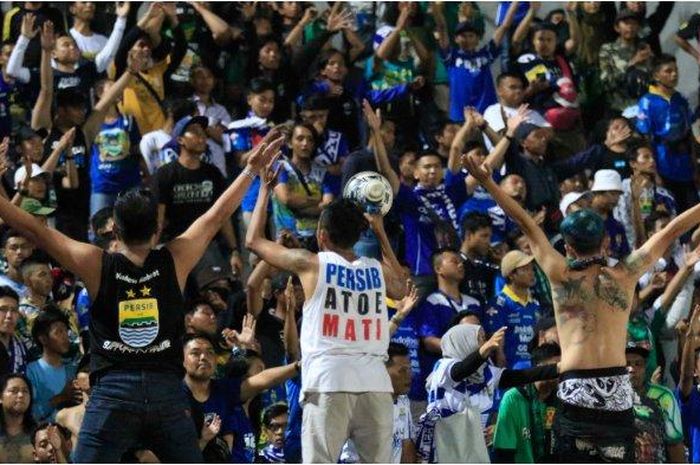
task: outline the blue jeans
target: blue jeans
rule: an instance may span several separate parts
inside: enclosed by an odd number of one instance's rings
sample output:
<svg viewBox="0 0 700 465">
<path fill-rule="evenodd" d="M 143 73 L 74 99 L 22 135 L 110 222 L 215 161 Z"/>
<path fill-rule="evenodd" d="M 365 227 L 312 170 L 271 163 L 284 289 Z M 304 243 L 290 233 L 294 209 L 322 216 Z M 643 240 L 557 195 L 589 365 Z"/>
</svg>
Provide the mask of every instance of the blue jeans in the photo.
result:
<svg viewBox="0 0 700 465">
<path fill-rule="evenodd" d="M 182 380 L 174 374 L 135 370 L 112 370 L 99 377 L 92 389 L 80 431 L 75 456 L 75 463 L 119 463 L 124 453 L 129 449 L 138 448 L 151 450 L 162 462 L 203 462 L 194 423 L 191 417 L 190 407 L 182 389 Z"/>
</svg>

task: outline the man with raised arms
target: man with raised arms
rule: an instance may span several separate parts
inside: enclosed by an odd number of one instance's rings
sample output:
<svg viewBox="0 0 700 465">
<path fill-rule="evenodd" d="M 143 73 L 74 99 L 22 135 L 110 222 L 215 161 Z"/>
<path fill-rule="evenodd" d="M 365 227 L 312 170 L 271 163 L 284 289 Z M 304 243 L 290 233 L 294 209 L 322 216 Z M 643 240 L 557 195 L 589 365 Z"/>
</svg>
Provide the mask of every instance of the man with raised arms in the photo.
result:
<svg viewBox="0 0 700 465">
<path fill-rule="evenodd" d="M 384 364 L 390 339 L 386 298 L 401 299 L 405 293 L 405 278 L 384 231 L 381 216 L 364 216 L 357 204 L 345 199 L 338 199 L 323 209 L 319 219 L 316 236 L 321 253 L 315 254 L 303 249 L 289 249 L 265 238 L 264 231 L 271 184 L 275 176 L 268 171 L 264 179 L 246 237 L 246 246 L 264 261 L 275 267 L 298 274 L 305 296 L 301 333 L 302 373 L 301 401 L 303 406 L 302 449 L 304 463 L 336 463 L 346 439 L 352 439 L 363 463 L 391 462 L 393 419 L 392 385 Z M 383 261 L 355 255 L 352 248 L 368 225 L 368 220 L 380 242 Z"/>
<path fill-rule="evenodd" d="M 480 182 L 527 236 L 536 259 L 551 283 L 556 321 L 562 353 L 558 393 L 562 405 L 556 419 L 555 454 L 560 460 L 568 462 L 608 461 L 613 462 L 634 462 L 634 435 L 633 390 L 627 370 L 625 353 L 627 325 L 636 284 L 642 274 L 651 267 L 676 239 L 700 222 L 700 204 L 677 217 L 622 261 L 610 267 L 605 256 L 606 244 L 604 223 L 601 217 L 586 208 L 568 215 L 561 224 L 560 230 L 565 240 L 566 258 L 558 253 L 550 244 L 545 234 L 528 214 L 493 181 L 489 165 L 479 165 L 476 159 L 464 157 L 463 161 L 470 174 Z"/>
<path fill-rule="evenodd" d="M 76 463 L 119 463 L 127 450 L 141 444 L 153 451 L 162 462 L 201 462 L 202 458 L 188 404 L 181 387 L 183 366 L 184 304 L 183 290 L 190 271 L 200 259 L 210 242 L 234 212 L 256 175 L 279 151 L 284 138 L 270 136 L 251 152 L 246 168 L 206 213 L 199 218 L 184 232 L 161 248 L 154 247 L 158 235 L 157 204 L 153 195 L 145 189 L 133 189 L 119 195 L 114 206 L 115 233 L 123 247 L 118 253 L 108 253 L 93 245 L 77 241 L 46 225 L 0 196 L 0 217 L 13 228 L 22 232 L 36 245 L 47 252 L 66 268 L 82 279 L 93 303 L 90 309 L 91 397 L 86 408 L 75 454 Z M 204 136 L 187 128 L 178 139 L 179 144 L 199 144 Z"/>
</svg>

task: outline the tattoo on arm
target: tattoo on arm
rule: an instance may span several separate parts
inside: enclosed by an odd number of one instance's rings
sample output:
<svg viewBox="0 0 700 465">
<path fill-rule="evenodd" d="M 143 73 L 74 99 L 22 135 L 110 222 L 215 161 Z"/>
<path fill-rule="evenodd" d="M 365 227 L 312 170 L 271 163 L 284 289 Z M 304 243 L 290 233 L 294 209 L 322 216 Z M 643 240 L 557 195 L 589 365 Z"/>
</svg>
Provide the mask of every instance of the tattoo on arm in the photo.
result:
<svg viewBox="0 0 700 465">
<path fill-rule="evenodd" d="M 649 257 L 648 253 L 642 250 L 638 249 L 633 252 L 624 260 L 623 265 L 629 273 L 636 274 L 643 272 L 641 271 L 648 266 Z"/>
</svg>

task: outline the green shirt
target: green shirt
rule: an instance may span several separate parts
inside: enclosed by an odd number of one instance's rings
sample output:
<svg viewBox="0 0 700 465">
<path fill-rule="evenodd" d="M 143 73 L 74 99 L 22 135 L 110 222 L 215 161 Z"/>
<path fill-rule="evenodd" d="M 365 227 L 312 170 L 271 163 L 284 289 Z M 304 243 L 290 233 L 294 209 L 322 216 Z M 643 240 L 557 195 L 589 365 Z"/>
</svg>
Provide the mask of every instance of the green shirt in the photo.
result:
<svg viewBox="0 0 700 465">
<path fill-rule="evenodd" d="M 665 430 L 665 442 L 668 444 L 675 444 L 683 441 L 683 429 L 679 405 L 672 391 L 664 386 L 650 383 L 647 390 L 646 397 L 657 403 L 663 413 Z"/>
<path fill-rule="evenodd" d="M 499 408 L 493 443 L 494 449 L 515 450 L 515 463 L 530 463 L 543 460 L 545 452 L 552 445 L 550 440 L 555 411 L 555 407 L 551 404 L 540 401 L 536 395 L 534 385 L 529 385 L 524 388 L 528 393 L 528 398 L 517 388 L 509 389 L 502 398 Z M 533 431 L 539 431 L 543 449 L 539 454 L 534 451 Z M 539 426 L 532 426 L 533 412 L 538 412 L 540 416 Z"/>
</svg>

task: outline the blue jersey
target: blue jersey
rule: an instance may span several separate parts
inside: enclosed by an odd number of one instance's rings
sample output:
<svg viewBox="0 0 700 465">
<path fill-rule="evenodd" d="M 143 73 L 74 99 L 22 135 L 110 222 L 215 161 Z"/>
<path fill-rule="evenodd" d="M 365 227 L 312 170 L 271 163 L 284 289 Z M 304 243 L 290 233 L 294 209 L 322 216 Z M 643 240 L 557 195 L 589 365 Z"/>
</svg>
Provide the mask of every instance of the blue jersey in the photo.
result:
<svg viewBox="0 0 700 465">
<path fill-rule="evenodd" d="M 650 86 L 648 93 L 641 97 L 638 104 L 639 112 L 635 129 L 641 134 L 650 136 L 654 147 L 659 174 L 674 181 L 689 181 L 693 179 L 692 148 L 690 138 L 691 127 L 693 116 L 688 102 L 680 93 L 676 92 L 668 99 L 654 86 Z"/>
<path fill-rule="evenodd" d="M 465 294 L 461 294 L 461 302 L 455 301 L 441 291 L 436 291 L 429 295 L 414 312 L 417 320 L 417 334 L 419 338 L 432 337 L 441 338 L 447 332 L 454 317 L 461 311 L 470 310 L 480 315 L 480 305 L 477 300 Z M 422 349 L 419 353 L 420 376 L 418 382 L 425 386 L 426 379 L 433 369 L 435 363 L 440 359 L 439 355 L 430 353 Z"/>
<path fill-rule="evenodd" d="M 258 144 L 264 137 L 270 129 L 267 124 L 263 124 L 264 120 L 250 113 L 245 120 L 235 121 L 228 126 L 233 128 L 226 131 L 224 147 L 229 158 L 236 152 L 245 152 L 250 150 Z M 241 206 L 242 211 L 251 213 L 254 209 L 260 186 L 260 179 L 256 176 L 251 185 L 248 189 L 242 201 Z M 246 125 L 248 121 L 250 125 Z"/>
<path fill-rule="evenodd" d="M 455 230 L 459 231 L 457 210 L 466 196 L 466 192 L 463 173 L 454 174 L 448 171 L 446 175 L 444 184 L 434 189 L 426 189 L 419 186 L 412 188 L 402 184 L 395 198 L 394 203 L 400 215 L 404 229 L 405 251 L 405 259 L 413 275 L 426 275 L 433 274 L 431 259 L 437 246 L 431 214 L 436 214 L 443 219 L 451 222 Z"/>
<path fill-rule="evenodd" d="M 139 185 L 141 178 L 138 158 L 132 155 L 131 146 L 137 147 L 139 140 L 138 130 L 132 117 L 123 115 L 119 115 L 115 121 L 102 124 L 91 148 L 91 156 L 90 171 L 92 193 L 116 194 Z"/>
<path fill-rule="evenodd" d="M 458 47 L 451 47 L 446 50 L 440 50 L 441 57 L 448 74 L 450 85 L 450 107 L 449 114 L 450 120 L 460 123 L 464 121 L 463 111 L 465 107 L 475 107 L 482 114 L 487 107 L 497 102 L 496 94 L 490 67 L 498 53 L 498 48 L 493 41 L 489 41 L 486 45 L 475 51 L 465 51 Z"/>
<path fill-rule="evenodd" d="M 284 450 L 287 463 L 301 463 L 301 436 L 303 409 L 299 401 L 301 390 L 301 374 L 286 381 L 285 385 L 288 402 L 288 407 L 289 411 L 288 418 L 288 424 L 285 433 Z"/>
<path fill-rule="evenodd" d="M 534 327 L 541 314 L 539 302 L 530 297 L 526 302 L 519 298 L 507 284 L 484 312 L 484 317 L 482 321 L 484 330 L 488 333 L 493 333 L 503 326 L 507 327 L 504 343 L 504 349 L 508 368 L 513 368 L 515 363 L 529 361 L 531 357 L 528 351 L 528 345 L 534 336 Z"/>
<path fill-rule="evenodd" d="M 684 436 L 689 447 L 689 463 L 700 463 L 700 392 L 697 385 L 693 385 L 689 398 L 684 401 L 680 392 L 680 388 L 677 388 L 675 393 L 680 405 L 681 410 L 681 414 Z"/>
<path fill-rule="evenodd" d="M 502 1 L 498 4 L 495 21 L 496 26 L 500 26 L 505 20 L 506 15 L 509 8 L 512 2 L 506 1 Z M 513 22 L 513 27 L 520 23 L 524 18 L 529 10 L 530 6 L 530 2 L 521 2 L 518 4 Z"/>
<path fill-rule="evenodd" d="M 91 305 L 91 300 L 87 291 L 84 287 L 79 293 L 77 297 L 76 304 L 76 311 L 78 319 L 78 324 L 80 332 L 89 330 L 90 316 L 89 312 Z"/>
<path fill-rule="evenodd" d="M 475 211 L 487 214 L 491 220 L 492 232 L 491 243 L 501 243 L 506 241 L 510 234 L 518 229 L 517 225 L 503 210 L 483 187 L 479 186 L 471 197 L 460 207 L 459 214 L 460 224 L 462 224 L 466 216 L 470 213 Z"/>
<path fill-rule="evenodd" d="M 425 383 L 425 379 L 421 377 L 420 359 L 419 357 L 420 339 L 418 333 L 418 327 L 417 312 L 415 309 L 405 317 L 391 338 L 391 342 L 400 343 L 407 347 L 411 364 L 412 380 L 409 398 L 414 401 L 422 401 L 426 399 Z M 395 312 L 392 312 L 390 315 L 391 318 Z"/>
<path fill-rule="evenodd" d="M 234 408 L 230 420 L 230 429 L 234 434 L 234 440 L 231 455 L 231 459 L 230 463 L 254 463 L 256 454 L 256 437 L 251 422 L 241 404 L 237 404 Z"/>
</svg>

